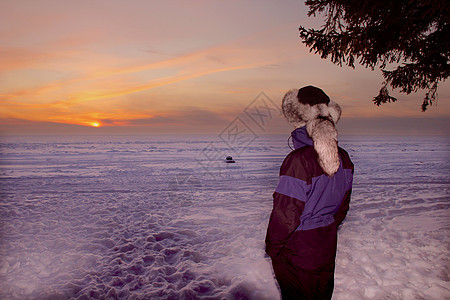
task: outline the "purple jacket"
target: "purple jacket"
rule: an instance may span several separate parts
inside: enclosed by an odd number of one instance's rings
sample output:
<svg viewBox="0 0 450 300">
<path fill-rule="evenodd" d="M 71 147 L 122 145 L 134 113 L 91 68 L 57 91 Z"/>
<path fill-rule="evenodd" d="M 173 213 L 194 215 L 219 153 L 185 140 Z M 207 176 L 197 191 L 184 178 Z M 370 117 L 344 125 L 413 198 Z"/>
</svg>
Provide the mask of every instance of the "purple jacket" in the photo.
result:
<svg viewBox="0 0 450 300">
<path fill-rule="evenodd" d="M 313 147 L 313 142 L 306 132 L 306 127 L 295 129 L 292 134 L 295 150 L 288 154 L 280 169 L 280 176 L 278 185 L 273 195 L 274 200 L 266 237 L 266 251 L 275 263 L 281 256 L 295 268 L 320 271 L 321 270 L 334 271 L 334 262 L 336 253 L 337 235 L 337 229 L 344 219 L 348 211 L 351 193 L 354 167 L 346 151 L 339 147 L 340 166 L 337 172 L 331 177 L 325 174 L 318 162 L 317 155 Z"/>
</svg>

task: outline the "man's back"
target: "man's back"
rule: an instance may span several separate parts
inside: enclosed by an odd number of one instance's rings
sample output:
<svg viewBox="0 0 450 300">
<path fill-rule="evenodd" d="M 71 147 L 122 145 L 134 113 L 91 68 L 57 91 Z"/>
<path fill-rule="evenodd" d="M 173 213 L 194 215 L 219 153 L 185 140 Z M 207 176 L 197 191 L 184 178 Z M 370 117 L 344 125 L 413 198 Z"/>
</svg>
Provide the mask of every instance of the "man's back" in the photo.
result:
<svg viewBox="0 0 450 300">
<path fill-rule="evenodd" d="M 276 278 L 280 286 L 283 299 L 331 299 L 334 286 L 334 273 L 337 242 L 337 230 L 348 212 L 353 176 L 353 165 L 346 151 L 337 146 L 337 132 L 334 124 L 339 120 L 341 111 L 339 106 L 330 100 L 322 90 L 309 86 L 298 90 L 290 90 L 283 99 L 283 111 L 287 119 L 296 128 L 291 134 L 295 150 L 288 154 L 280 169 L 279 182 L 273 196 L 274 200 L 266 237 L 266 251 L 271 258 Z"/>
</svg>

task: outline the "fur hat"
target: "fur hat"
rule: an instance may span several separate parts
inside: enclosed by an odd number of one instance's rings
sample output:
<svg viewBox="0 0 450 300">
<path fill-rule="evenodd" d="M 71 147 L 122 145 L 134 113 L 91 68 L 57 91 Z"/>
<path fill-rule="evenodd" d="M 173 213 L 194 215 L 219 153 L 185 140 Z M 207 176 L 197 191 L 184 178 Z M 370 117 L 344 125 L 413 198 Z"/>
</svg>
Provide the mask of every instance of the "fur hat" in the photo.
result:
<svg viewBox="0 0 450 300">
<path fill-rule="evenodd" d="M 286 118 L 296 129 L 305 126 L 308 134 L 314 142 L 314 148 L 318 155 L 319 164 L 327 175 L 331 176 L 336 173 L 340 165 L 337 144 L 337 132 L 335 125 L 339 120 L 342 112 L 340 106 L 336 103 L 330 100 L 328 96 L 321 89 L 312 86 L 308 86 L 300 89 L 293 89 L 287 92 L 284 97 L 282 103 L 282 109 Z"/>
</svg>

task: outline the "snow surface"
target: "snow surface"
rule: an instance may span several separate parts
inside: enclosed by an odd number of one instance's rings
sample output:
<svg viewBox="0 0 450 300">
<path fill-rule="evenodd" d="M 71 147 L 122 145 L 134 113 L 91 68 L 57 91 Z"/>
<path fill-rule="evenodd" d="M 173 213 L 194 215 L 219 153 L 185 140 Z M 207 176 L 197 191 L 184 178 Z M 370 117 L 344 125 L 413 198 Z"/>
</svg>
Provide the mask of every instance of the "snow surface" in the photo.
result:
<svg viewBox="0 0 450 300">
<path fill-rule="evenodd" d="M 0 220 L 0 299 L 90 299 L 94 298 L 127 299 L 280 299 L 269 259 L 264 253 L 264 239 L 272 204 L 272 194 L 277 184 L 279 167 L 289 150 L 286 136 L 261 136 L 232 150 L 215 136 L 191 137 L 49 137 L 1 137 L 0 176 L 1 201 Z M 355 164 L 355 176 L 351 209 L 339 233 L 334 299 L 450 299 L 449 266 L 449 230 L 450 226 L 449 193 L 449 137 L 341 137 L 340 143 L 350 154 Z M 223 161 L 228 154 L 234 157 L 236 164 L 227 164 Z"/>
</svg>

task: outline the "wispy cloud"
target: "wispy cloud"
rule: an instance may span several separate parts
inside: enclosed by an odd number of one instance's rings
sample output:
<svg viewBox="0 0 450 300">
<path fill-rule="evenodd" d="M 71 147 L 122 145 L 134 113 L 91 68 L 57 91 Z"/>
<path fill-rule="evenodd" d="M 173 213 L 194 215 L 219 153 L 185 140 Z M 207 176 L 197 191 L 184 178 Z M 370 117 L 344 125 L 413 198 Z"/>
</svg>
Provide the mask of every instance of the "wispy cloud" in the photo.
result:
<svg viewBox="0 0 450 300">
<path fill-rule="evenodd" d="M 91 103 L 101 100 L 123 99 L 119 101 L 127 101 L 127 97 L 131 94 L 149 90 L 209 75 L 247 69 L 252 69 L 276 63 L 280 59 L 273 59 L 264 51 L 259 51 L 249 48 L 232 47 L 227 45 L 196 51 L 192 53 L 147 64 L 130 65 L 122 67 L 114 68 L 107 64 L 103 67 L 99 66 L 94 71 L 86 72 L 83 76 L 66 79 L 51 80 L 46 84 L 20 89 L 0 95 L 0 105 L 3 109 L 1 116 L 7 118 L 12 117 L 17 118 L 27 116 L 32 120 L 45 119 L 59 120 L 64 119 L 71 123 L 78 118 L 79 113 L 75 107 L 82 107 L 83 103 Z M 93 114 L 89 112 L 83 112 L 84 117 L 80 119 L 80 124 L 93 117 L 85 117 Z M 104 108 L 96 107 L 97 115 L 104 115 Z M 167 76 L 157 76 L 165 73 L 173 73 Z M 137 114 L 134 118 L 139 118 L 143 115 Z M 64 72 L 71 73 L 66 68 Z M 147 77 L 153 77 L 150 81 Z M 89 108 L 93 108 L 91 104 Z"/>
<path fill-rule="evenodd" d="M 110 129 L 115 126 L 130 127 L 147 127 L 182 126 L 193 129 L 224 122 L 230 119 L 230 112 L 238 113 L 262 90 L 279 102 L 285 90 L 305 84 L 312 84 L 322 87 L 344 107 L 344 116 L 370 117 L 385 114 L 393 116 L 414 116 L 421 112 L 413 105 L 374 108 L 370 100 L 373 95 L 367 88 L 377 80 L 368 70 L 346 71 L 310 53 L 298 39 L 298 27 L 303 3 L 288 0 L 282 7 L 273 1 L 253 2 L 198 1 L 195 6 L 184 1 L 138 1 L 131 6 L 120 1 L 108 3 L 108 10 L 101 2 L 69 1 L 58 2 L 44 0 L 30 3 L 26 7 L 16 1 L 0 3 L 1 12 L 5 12 L 0 20 L 0 40 L 0 119 L 87 125 L 97 122 Z M 430 110 L 427 114 L 448 116 L 449 107 L 447 103 L 449 84 L 439 89 L 441 106 L 436 112 Z"/>
</svg>

